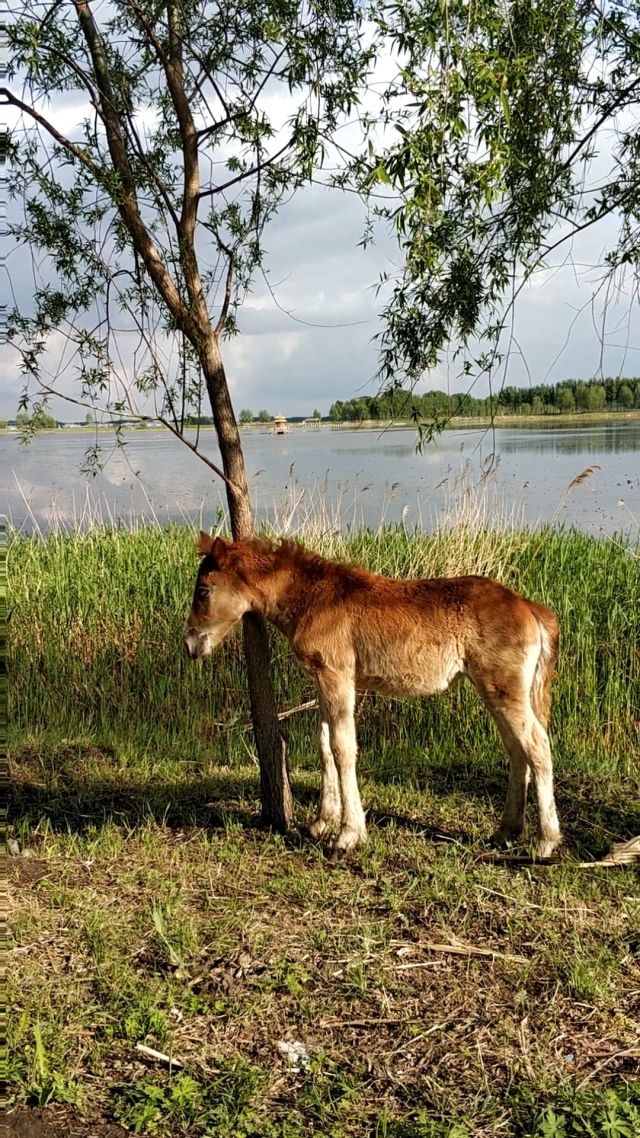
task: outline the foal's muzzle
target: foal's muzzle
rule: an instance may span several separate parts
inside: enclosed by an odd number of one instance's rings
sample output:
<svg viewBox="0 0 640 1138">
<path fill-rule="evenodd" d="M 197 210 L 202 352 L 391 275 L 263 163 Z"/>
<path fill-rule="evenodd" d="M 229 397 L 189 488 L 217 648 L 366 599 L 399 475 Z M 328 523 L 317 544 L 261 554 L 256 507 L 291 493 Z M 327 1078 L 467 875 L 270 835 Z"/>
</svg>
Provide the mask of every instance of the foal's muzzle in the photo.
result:
<svg viewBox="0 0 640 1138">
<path fill-rule="evenodd" d="M 190 659 L 200 659 L 210 654 L 211 648 L 208 635 L 195 628 L 188 628 L 184 643 L 185 649 Z"/>
</svg>

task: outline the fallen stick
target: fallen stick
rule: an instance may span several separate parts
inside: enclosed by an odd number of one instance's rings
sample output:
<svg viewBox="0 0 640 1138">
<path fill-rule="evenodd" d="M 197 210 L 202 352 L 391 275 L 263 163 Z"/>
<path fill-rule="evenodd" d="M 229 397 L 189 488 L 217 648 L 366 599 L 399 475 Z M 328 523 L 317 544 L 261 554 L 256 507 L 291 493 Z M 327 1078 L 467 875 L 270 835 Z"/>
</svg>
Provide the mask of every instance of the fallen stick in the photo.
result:
<svg viewBox="0 0 640 1138">
<path fill-rule="evenodd" d="M 184 1063 L 164 1053 L 160 1052 L 141 1043 L 136 1043 L 136 1050 L 146 1057 L 157 1061 L 166 1063 L 170 1066 L 184 1068 Z"/>
<path fill-rule="evenodd" d="M 536 858 L 530 855 L 493 852 L 482 852 L 474 856 L 474 862 L 500 865 L 504 865 L 542 867 L 548 867 L 561 864 L 559 855 L 555 854 L 548 858 Z"/>
<path fill-rule="evenodd" d="M 438 961 L 421 961 L 419 962 L 410 962 L 391 966 L 392 970 L 396 971 L 400 971 L 423 968 L 433 968 L 438 966 Z"/>
<path fill-rule="evenodd" d="M 608 1064 L 618 1059 L 630 1056 L 635 1056 L 640 1054 L 639 1048 L 635 1045 L 629 1048 L 612 1053 L 603 1060 L 580 1081 L 576 1087 L 576 1092 L 582 1090 L 590 1080 L 603 1070 Z"/>
<path fill-rule="evenodd" d="M 490 958 L 497 958 L 520 964 L 527 964 L 530 962 L 528 958 L 518 955 L 504 953 L 498 950 L 476 946 L 470 946 L 458 944 L 442 944 L 427 942 L 420 946 L 431 951 L 461 955 L 466 956 L 478 956 Z"/>
<path fill-rule="evenodd" d="M 278 721 L 283 721 L 300 712 L 317 708 L 318 704 L 317 698 L 288 709 L 277 713 L 276 717 Z M 228 731 L 237 730 L 247 731 L 253 728 L 253 724 L 251 720 L 243 723 L 227 723 L 219 721 L 214 721 L 212 725 L 217 728 L 223 729 Z"/>
</svg>

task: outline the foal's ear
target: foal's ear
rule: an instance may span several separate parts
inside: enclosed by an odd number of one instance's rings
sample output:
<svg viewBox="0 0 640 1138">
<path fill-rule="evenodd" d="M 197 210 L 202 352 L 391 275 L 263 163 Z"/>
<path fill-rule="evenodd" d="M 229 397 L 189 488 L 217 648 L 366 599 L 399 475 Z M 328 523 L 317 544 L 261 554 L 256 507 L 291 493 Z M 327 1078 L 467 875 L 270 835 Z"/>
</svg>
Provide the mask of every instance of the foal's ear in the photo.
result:
<svg viewBox="0 0 640 1138">
<path fill-rule="evenodd" d="M 197 546 L 197 554 L 202 557 L 209 555 L 213 557 L 221 568 L 226 562 L 230 543 L 226 542 L 222 537 L 213 537 L 200 530 L 199 540 Z"/>
<path fill-rule="evenodd" d="M 211 553 L 213 542 L 212 536 L 200 530 L 199 539 L 196 546 L 196 552 L 198 556 L 203 557 Z"/>
</svg>

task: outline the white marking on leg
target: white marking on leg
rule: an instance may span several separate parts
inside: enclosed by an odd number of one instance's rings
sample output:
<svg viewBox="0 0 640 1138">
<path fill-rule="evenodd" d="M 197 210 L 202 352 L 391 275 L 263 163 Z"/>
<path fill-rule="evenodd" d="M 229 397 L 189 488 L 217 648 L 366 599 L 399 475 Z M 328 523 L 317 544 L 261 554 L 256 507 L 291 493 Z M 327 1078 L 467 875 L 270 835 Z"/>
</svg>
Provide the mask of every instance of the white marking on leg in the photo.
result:
<svg viewBox="0 0 640 1138">
<path fill-rule="evenodd" d="M 366 840 L 366 824 L 358 787 L 356 773 L 357 743 L 354 714 L 355 706 L 355 689 L 353 684 L 343 682 L 327 701 L 330 735 L 330 744 L 338 774 L 342 801 L 342 823 L 335 847 L 336 851 L 347 852 Z"/>
<path fill-rule="evenodd" d="M 536 717 L 532 707 L 528 705 L 524 710 L 520 707 L 502 708 L 494 713 L 501 734 L 512 760 L 512 770 L 505 808 L 500 828 L 496 836 L 497 840 L 507 838 L 518 831 L 512 830 L 512 824 L 518 820 L 521 799 L 524 807 L 524 797 L 526 793 L 526 766 L 533 773 L 537 798 L 539 838 L 537 846 L 538 857 L 549 857 L 561 841 L 561 834 L 554 797 L 552 761 L 548 736 Z"/>
<path fill-rule="evenodd" d="M 500 842 L 519 835 L 523 829 L 527 789 L 530 771 L 534 775 L 538 807 L 539 839 L 537 849 L 538 856 L 549 856 L 560 842 L 561 836 L 554 798 L 551 752 L 547 733 L 535 714 L 531 701 L 531 689 L 541 650 L 541 640 L 538 636 L 525 653 L 521 667 L 505 677 L 506 687 L 496 693 L 491 683 L 486 684 L 482 675 L 471 675 L 495 721 L 511 761 L 510 775 L 505 805 L 500 826 L 493 838 Z"/>
<path fill-rule="evenodd" d="M 531 720 L 528 726 L 527 756 L 534 774 L 538 804 L 539 826 L 539 840 L 537 846 L 538 857 L 549 857 L 561 841 L 561 834 L 554 794 L 552 761 L 548 736 L 532 710 Z"/>
<path fill-rule="evenodd" d="M 525 667 L 525 679 L 527 698 L 524 743 L 528 765 L 534 775 L 538 807 L 539 839 L 537 845 L 537 854 L 541 857 L 549 857 L 560 843 L 562 837 L 556 807 L 553 784 L 553 768 L 550 745 L 547 731 L 536 715 L 531 700 L 532 686 L 543 648 L 544 630 L 539 627 L 539 642 L 530 648 Z"/>
<path fill-rule="evenodd" d="M 340 827 L 342 811 L 342 806 L 338 773 L 330 744 L 330 731 L 326 708 L 321 697 L 320 700 L 319 747 L 321 762 L 322 777 L 321 790 L 316 815 L 308 830 L 314 837 L 319 838 L 328 831 L 337 831 Z"/>
</svg>

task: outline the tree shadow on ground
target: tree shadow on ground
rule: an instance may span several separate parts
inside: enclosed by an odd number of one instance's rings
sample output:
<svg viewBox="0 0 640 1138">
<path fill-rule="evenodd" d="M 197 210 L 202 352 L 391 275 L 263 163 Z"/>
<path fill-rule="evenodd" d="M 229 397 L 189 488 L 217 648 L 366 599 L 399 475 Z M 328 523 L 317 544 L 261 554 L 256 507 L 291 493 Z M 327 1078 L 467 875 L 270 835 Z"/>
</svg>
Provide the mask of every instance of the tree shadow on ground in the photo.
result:
<svg viewBox="0 0 640 1138">
<path fill-rule="evenodd" d="M 27 771 L 13 781 L 9 797 L 9 819 L 15 824 L 23 821 L 33 827 L 43 818 L 54 831 L 83 833 L 110 822 L 131 830 L 153 821 L 172 829 L 188 827 L 225 828 L 231 823 L 249 827 L 258 827 L 260 818 L 258 800 L 259 778 L 240 772 L 236 775 L 204 776 L 173 781 L 153 779 L 119 784 L 115 780 L 80 772 L 66 771 L 63 785 L 53 785 L 31 779 Z"/>
<path fill-rule="evenodd" d="M 181 778 L 132 777 L 130 772 L 118 771 L 111 749 L 74 745 L 61 750 L 46 773 L 25 747 L 13 769 L 9 799 L 9 821 L 35 831 L 45 822 L 53 831 L 85 834 L 109 823 L 135 830 L 151 821 L 177 831 L 192 827 L 213 831 L 238 826 L 247 829 L 261 829 L 258 770 L 222 770 L 199 775 L 191 770 Z M 567 848 L 581 857 L 599 857 L 609 849 L 613 841 L 627 839 L 640 832 L 640 803 L 631 784 L 611 801 L 610 790 L 598 780 L 585 781 L 584 775 L 564 779 L 557 798 Z M 461 793 L 485 804 L 492 803 L 498 818 L 506 790 L 506 772 L 498 767 L 469 769 L 468 761 L 454 761 L 446 768 L 425 764 L 423 784 L 436 799 Z M 382 828 L 392 826 L 422 835 L 426 841 L 472 846 L 477 840 L 465 830 L 442 828 L 436 820 L 369 805 L 369 823 Z M 294 796 L 300 811 L 311 813 L 317 797 L 317 787 L 310 785 L 308 771 L 294 773 Z M 287 838 L 294 848 L 306 840 L 304 824 Z M 393 782 L 404 786 L 401 763 L 394 770 Z M 366 771 L 369 782 L 389 782 Z M 530 803 L 529 816 L 533 821 L 534 807 Z M 411 788 L 412 778 L 408 775 L 406 786 Z"/>
<path fill-rule="evenodd" d="M 130 832 L 152 821 L 176 831 L 197 827 L 212 831 L 238 826 L 248 830 L 262 830 L 259 799 L 260 785 L 258 770 L 223 770 L 198 774 L 191 771 L 175 778 L 143 778 L 118 769 L 113 749 L 76 744 L 61 748 L 51 755 L 45 770 L 38 754 L 23 747 L 20 757 L 13 765 L 9 799 L 9 817 L 12 824 L 34 831 L 42 828 L 42 823 L 55 832 L 84 835 L 108 824 L 123 826 Z M 368 811 L 370 824 L 382 827 L 392 826 L 413 831 L 430 841 L 470 845 L 474 838 L 466 831 L 445 829 L 433 820 L 411 817 L 398 812 L 373 808 Z M 287 844 L 297 848 L 308 842 L 318 844 L 308 836 L 301 814 L 312 815 L 319 789 L 311 783 L 310 773 L 305 770 L 293 773 L 294 795 L 301 825 L 284 837 Z"/>
</svg>

